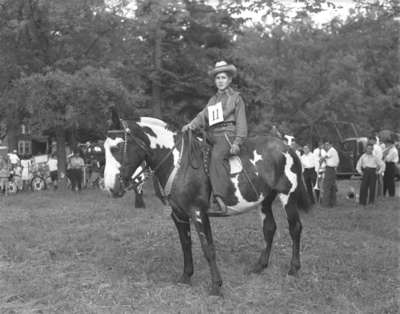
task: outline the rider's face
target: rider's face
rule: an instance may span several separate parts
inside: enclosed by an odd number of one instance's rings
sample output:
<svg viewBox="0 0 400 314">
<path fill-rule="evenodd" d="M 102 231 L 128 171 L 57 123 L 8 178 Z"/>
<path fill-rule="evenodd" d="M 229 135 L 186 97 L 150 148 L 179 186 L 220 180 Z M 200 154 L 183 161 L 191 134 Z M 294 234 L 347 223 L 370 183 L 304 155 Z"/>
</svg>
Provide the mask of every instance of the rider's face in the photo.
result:
<svg viewBox="0 0 400 314">
<path fill-rule="evenodd" d="M 226 89 L 230 84 L 232 82 L 232 78 L 226 73 L 224 72 L 220 72 L 222 73 L 218 73 L 215 77 L 215 83 L 218 90 L 222 91 Z"/>
</svg>

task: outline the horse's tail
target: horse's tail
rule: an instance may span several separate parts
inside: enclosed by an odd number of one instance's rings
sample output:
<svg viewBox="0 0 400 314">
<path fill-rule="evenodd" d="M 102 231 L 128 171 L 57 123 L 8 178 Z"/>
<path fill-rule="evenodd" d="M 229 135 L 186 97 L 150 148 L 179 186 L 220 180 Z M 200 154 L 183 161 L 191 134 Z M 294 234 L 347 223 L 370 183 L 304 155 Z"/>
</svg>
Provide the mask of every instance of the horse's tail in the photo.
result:
<svg viewBox="0 0 400 314">
<path fill-rule="evenodd" d="M 302 174 L 298 175 L 298 184 L 295 193 L 296 193 L 296 197 L 297 205 L 299 209 L 305 211 L 303 212 L 307 212 L 311 209 L 312 205 L 312 204 L 309 198 L 305 185 Z"/>
<path fill-rule="evenodd" d="M 308 195 L 305 185 L 302 171 L 302 167 L 301 162 L 299 158 L 296 153 L 292 151 L 291 154 L 294 160 L 295 166 L 297 170 L 296 172 L 297 178 L 297 186 L 295 192 L 295 197 L 297 205 L 299 209 L 305 212 L 309 212 L 312 207 L 312 204 Z"/>
</svg>

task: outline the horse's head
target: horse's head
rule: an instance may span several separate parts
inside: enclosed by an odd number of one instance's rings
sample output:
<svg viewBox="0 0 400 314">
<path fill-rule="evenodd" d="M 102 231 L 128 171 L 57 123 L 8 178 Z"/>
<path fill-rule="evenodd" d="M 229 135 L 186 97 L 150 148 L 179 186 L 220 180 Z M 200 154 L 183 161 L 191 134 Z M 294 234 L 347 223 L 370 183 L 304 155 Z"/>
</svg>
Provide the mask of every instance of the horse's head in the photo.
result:
<svg viewBox="0 0 400 314">
<path fill-rule="evenodd" d="M 150 151 L 149 147 L 149 143 L 146 137 L 134 121 L 130 124 L 120 119 L 116 111 L 112 109 L 112 119 L 107 133 L 107 137 L 104 144 L 106 163 L 105 162 L 104 178 L 105 188 L 115 197 L 122 197 L 126 191 L 130 186 L 133 174 L 138 172 L 137 170 L 143 161 L 147 158 Z"/>
</svg>

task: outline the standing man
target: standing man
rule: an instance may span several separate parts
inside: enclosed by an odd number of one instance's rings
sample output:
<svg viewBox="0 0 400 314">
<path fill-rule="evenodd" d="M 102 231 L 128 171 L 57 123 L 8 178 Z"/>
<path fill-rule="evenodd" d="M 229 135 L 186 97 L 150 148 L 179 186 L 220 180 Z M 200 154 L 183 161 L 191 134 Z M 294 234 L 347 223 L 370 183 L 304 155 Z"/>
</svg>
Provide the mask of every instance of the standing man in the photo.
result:
<svg viewBox="0 0 400 314">
<path fill-rule="evenodd" d="M 337 150 L 333 147 L 331 141 L 327 140 L 324 146 L 326 151 L 326 155 L 323 159 L 326 163 L 325 176 L 323 182 L 323 192 L 322 204 L 327 207 L 334 207 L 337 201 L 336 196 L 337 189 L 336 178 L 336 169 L 339 164 L 339 158 Z"/>
<path fill-rule="evenodd" d="M 313 189 L 315 185 L 317 176 L 315 169 L 316 161 L 316 159 L 314 155 L 310 150 L 310 146 L 306 144 L 303 148 L 304 153 L 300 158 L 302 163 L 303 169 L 304 179 L 305 183 L 311 203 L 315 204 Z"/>
<path fill-rule="evenodd" d="M 360 188 L 360 192 L 359 203 L 364 206 L 368 205 L 367 204 L 367 198 L 369 194 L 369 199 L 368 204 L 373 204 L 375 199 L 375 187 L 377 178 L 377 174 L 382 170 L 383 164 L 382 160 L 373 154 L 374 144 L 371 142 L 369 142 L 366 147 L 366 151 L 359 159 L 356 166 L 357 171 L 362 177 Z"/>
<path fill-rule="evenodd" d="M 58 187 L 58 162 L 57 157 L 55 152 L 53 153 L 52 153 L 47 163 L 49 169 L 50 175 L 51 180 L 53 185 L 53 189 L 56 190 Z"/>
<path fill-rule="evenodd" d="M 395 164 L 399 161 L 399 157 L 398 152 L 396 148 L 392 139 L 388 139 L 386 144 L 386 148 L 383 154 L 383 159 L 385 163 L 385 169 L 383 179 L 383 195 L 384 197 L 387 191 L 390 197 L 395 197 Z"/>
<path fill-rule="evenodd" d="M 10 173 L 9 166 L 10 168 L 9 163 L 8 157 L 7 155 L 5 156 L 0 155 L 0 192 L 1 194 L 4 190 L 4 195 L 7 196 L 8 194 L 8 186 Z"/>
<path fill-rule="evenodd" d="M 326 156 L 326 152 L 324 149 L 324 143 L 321 139 L 318 142 L 318 147 L 314 149 L 313 153 L 315 158 L 315 170 L 317 174 L 317 178 L 316 179 L 317 181 L 314 187 L 317 202 L 320 202 L 320 192 L 323 179 L 325 171 L 326 165 L 324 158 Z"/>
<path fill-rule="evenodd" d="M 75 149 L 73 155 L 70 159 L 70 171 L 71 187 L 72 191 L 76 191 L 76 190 L 80 191 L 82 186 L 83 173 L 83 169 L 85 164 L 83 159 L 80 155 L 80 153 L 79 149 Z"/>
</svg>

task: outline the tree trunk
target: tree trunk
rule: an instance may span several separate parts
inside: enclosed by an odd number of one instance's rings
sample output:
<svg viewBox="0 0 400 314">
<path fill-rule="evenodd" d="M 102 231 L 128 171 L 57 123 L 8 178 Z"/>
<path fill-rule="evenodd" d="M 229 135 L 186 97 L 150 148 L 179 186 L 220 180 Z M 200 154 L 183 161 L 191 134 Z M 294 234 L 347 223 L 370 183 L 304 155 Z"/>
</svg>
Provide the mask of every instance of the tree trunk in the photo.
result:
<svg viewBox="0 0 400 314">
<path fill-rule="evenodd" d="M 156 25 L 154 40 L 154 53 L 153 57 L 154 65 L 154 70 L 152 82 L 152 89 L 153 111 L 154 115 L 159 118 L 162 118 L 161 99 L 161 84 L 160 77 L 161 69 L 162 49 L 161 44 L 162 46 L 162 36 L 161 29 L 159 24 Z"/>
<path fill-rule="evenodd" d="M 67 166 L 66 168 L 67 163 L 66 156 L 65 143 L 66 145 L 65 136 L 65 132 L 63 128 L 61 127 L 57 127 L 56 130 L 57 151 L 58 167 L 58 184 L 59 188 L 64 189 L 66 189 L 67 183 L 66 170 Z"/>
<path fill-rule="evenodd" d="M 18 141 L 19 125 L 14 122 L 8 122 L 7 125 L 7 133 L 8 145 L 7 143 L 10 152 L 15 149 L 18 149 L 17 144 L 18 146 Z"/>
</svg>

